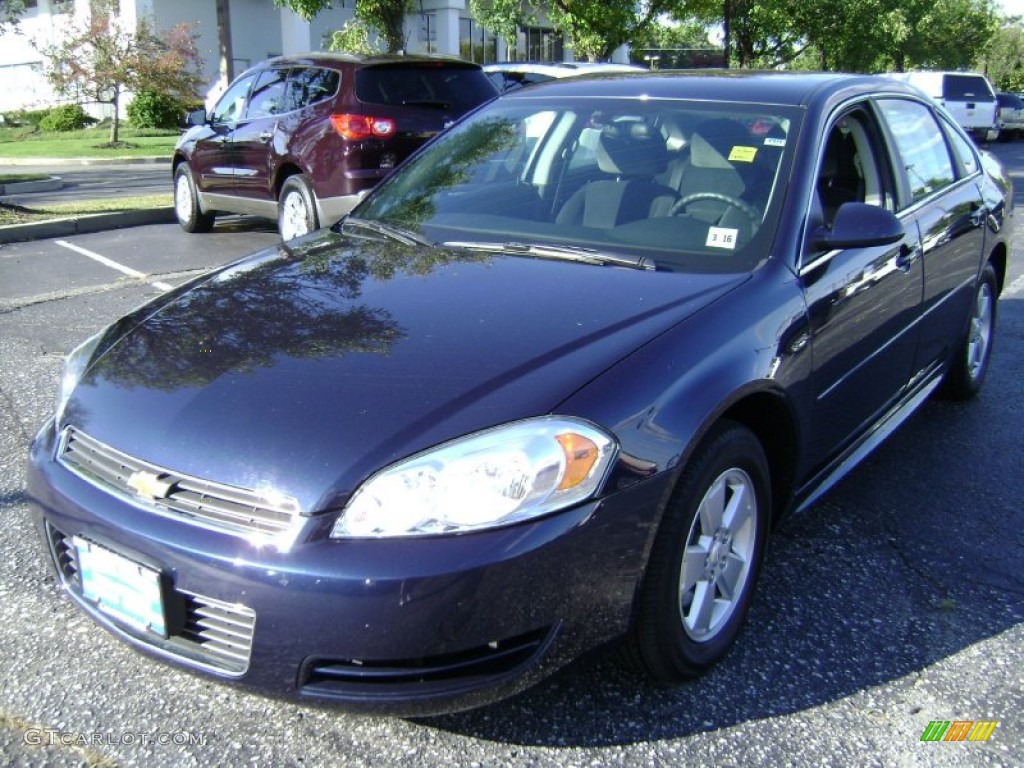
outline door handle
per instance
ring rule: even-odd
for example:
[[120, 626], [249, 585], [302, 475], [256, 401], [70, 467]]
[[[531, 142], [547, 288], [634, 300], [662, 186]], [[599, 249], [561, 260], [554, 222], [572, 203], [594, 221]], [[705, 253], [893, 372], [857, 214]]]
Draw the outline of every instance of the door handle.
[[911, 246], [904, 243], [900, 248], [899, 254], [896, 258], [895, 263], [900, 270], [905, 272], [909, 271], [915, 261], [921, 257], [922, 253], [921, 245], [917, 243]]

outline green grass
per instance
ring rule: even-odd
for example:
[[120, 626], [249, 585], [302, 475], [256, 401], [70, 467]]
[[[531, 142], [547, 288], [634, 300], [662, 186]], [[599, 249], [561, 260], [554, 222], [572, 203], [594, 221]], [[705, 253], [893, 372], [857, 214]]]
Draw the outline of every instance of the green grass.
[[14, 173], [8, 174], [4, 173], [0, 173], [0, 185], [36, 181], [45, 180], [49, 178], [47, 175], [42, 174]]
[[63, 132], [43, 132], [30, 126], [11, 128], [0, 128], [0, 158], [60, 158], [103, 159], [146, 156], [170, 156], [180, 132], [175, 131], [161, 131], [149, 129], [134, 129], [126, 125], [120, 126], [119, 141], [126, 146], [115, 148], [103, 147], [109, 140], [109, 125], [101, 125], [75, 131]]
[[88, 200], [49, 206], [45, 208], [27, 208], [0, 204], [0, 225], [31, 223], [59, 218], [109, 212], [145, 210], [172, 206], [173, 201], [171, 192], [158, 194], [128, 197]]

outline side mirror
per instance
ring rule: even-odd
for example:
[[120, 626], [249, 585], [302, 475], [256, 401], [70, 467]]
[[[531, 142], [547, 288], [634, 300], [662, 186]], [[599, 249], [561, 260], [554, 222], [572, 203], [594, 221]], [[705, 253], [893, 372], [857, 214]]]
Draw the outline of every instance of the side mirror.
[[836, 212], [831, 228], [820, 227], [813, 233], [813, 243], [815, 248], [822, 250], [871, 247], [889, 245], [900, 241], [906, 233], [901, 222], [892, 212], [876, 206], [858, 202], [849, 202], [841, 205]]
[[201, 108], [189, 112], [186, 118], [186, 125], [190, 127], [207, 124], [207, 113], [205, 109]]

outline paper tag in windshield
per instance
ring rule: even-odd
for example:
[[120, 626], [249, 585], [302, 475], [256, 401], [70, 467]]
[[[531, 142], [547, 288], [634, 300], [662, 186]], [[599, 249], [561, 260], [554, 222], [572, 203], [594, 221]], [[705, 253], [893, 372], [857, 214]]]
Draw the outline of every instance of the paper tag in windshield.
[[738, 230], [733, 228], [714, 227], [710, 227], [708, 233], [706, 243], [706, 247], [722, 248], [730, 250], [735, 249]]
[[753, 162], [757, 153], [757, 148], [752, 146], [741, 146], [737, 145], [732, 147], [728, 159], [731, 162]]

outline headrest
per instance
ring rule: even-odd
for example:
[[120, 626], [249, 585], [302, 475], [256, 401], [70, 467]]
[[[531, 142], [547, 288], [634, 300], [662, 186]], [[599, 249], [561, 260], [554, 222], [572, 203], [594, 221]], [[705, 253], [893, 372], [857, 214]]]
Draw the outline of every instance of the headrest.
[[622, 176], [650, 177], [663, 171], [667, 165], [668, 153], [664, 138], [661, 134], [646, 123], [638, 121], [621, 121], [604, 126], [600, 135], [596, 153], [598, 165], [601, 171]]
[[730, 169], [734, 166], [728, 159], [735, 146], [754, 146], [754, 141], [745, 128], [740, 124], [728, 119], [712, 119], [702, 123], [695, 129], [691, 138], [690, 153], [690, 161], [693, 166], [707, 168]]

